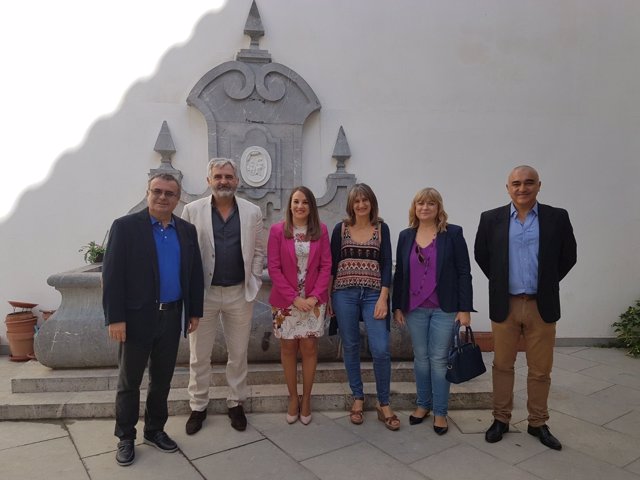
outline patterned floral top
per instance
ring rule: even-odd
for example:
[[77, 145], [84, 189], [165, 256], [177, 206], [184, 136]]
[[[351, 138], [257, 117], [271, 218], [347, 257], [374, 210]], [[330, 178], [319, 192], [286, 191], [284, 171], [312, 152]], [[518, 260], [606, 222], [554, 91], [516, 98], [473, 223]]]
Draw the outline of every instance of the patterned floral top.
[[[325, 316], [326, 304], [317, 304], [310, 312], [302, 312], [292, 305], [287, 308], [272, 307], [273, 329], [275, 337], [281, 339], [294, 339], [318, 337], [323, 336], [327, 323]], [[305, 298], [305, 282], [311, 245], [310, 241], [305, 240], [307, 228], [294, 227], [293, 233], [297, 265], [298, 292], [300, 297]]]
[[380, 253], [380, 232], [379, 225], [375, 226], [371, 238], [365, 242], [361, 243], [352, 240], [349, 226], [345, 224], [343, 229], [341, 251], [334, 282], [334, 290], [355, 287], [365, 287], [377, 290], [381, 290]]

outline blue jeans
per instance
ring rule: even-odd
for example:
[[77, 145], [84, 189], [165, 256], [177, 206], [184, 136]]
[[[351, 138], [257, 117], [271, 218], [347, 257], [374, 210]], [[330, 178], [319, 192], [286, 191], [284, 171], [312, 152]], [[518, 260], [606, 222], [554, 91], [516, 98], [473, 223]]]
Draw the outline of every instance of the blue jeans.
[[450, 383], [446, 379], [448, 354], [452, 337], [453, 325], [456, 313], [448, 313], [438, 309], [417, 308], [404, 316], [410, 333], [414, 354], [414, 371], [417, 393], [417, 405], [425, 409], [433, 410], [434, 415], [441, 416], [447, 416]]
[[372, 356], [374, 373], [378, 400], [381, 405], [389, 405], [389, 400], [391, 373], [391, 361], [389, 341], [389, 335], [386, 319], [375, 319], [373, 315], [375, 306], [380, 294], [379, 290], [361, 287], [353, 287], [334, 291], [332, 295], [332, 306], [337, 318], [338, 327], [343, 346], [343, 355], [345, 367], [353, 397], [357, 399], [364, 399], [363, 385], [360, 367], [360, 317], [364, 320], [368, 338], [369, 349]]

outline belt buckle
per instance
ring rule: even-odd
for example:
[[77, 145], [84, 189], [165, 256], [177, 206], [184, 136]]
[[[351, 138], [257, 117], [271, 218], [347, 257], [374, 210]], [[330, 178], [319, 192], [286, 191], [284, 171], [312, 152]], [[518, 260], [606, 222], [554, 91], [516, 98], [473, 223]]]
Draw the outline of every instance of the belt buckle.
[[169, 303], [164, 302], [160, 302], [159, 305], [159, 311], [165, 311], [169, 310]]

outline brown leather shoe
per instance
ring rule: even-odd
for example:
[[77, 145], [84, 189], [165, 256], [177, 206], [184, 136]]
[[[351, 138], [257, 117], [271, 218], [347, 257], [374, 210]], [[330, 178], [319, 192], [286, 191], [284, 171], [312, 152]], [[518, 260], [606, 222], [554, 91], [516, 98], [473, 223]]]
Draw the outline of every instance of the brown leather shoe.
[[247, 424], [247, 419], [243, 409], [242, 405], [236, 405], [238, 406], [228, 408], [228, 415], [231, 420], [231, 425], [235, 430], [240, 431], [245, 431]]
[[202, 427], [203, 422], [208, 414], [206, 409], [203, 411], [192, 411], [190, 416], [186, 423], [186, 427], [185, 427], [187, 435], [192, 435], [198, 432]]

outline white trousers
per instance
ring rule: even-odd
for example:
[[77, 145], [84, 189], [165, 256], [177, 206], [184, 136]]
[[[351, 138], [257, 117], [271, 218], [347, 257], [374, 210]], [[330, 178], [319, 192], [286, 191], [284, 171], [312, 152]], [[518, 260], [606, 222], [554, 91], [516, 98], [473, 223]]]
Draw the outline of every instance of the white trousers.
[[218, 326], [222, 325], [228, 354], [226, 369], [226, 376], [229, 389], [227, 400], [227, 407], [234, 407], [246, 400], [248, 393], [247, 380], [248, 364], [247, 359], [253, 309], [253, 302], [247, 302], [244, 293], [244, 284], [229, 287], [211, 286], [205, 296], [203, 316], [196, 331], [189, 335], [190, 347], [190, 378], [188, 387], [191, 411], [205, 411], [209, 402], [209, 389], [211, 381], [211, 356]]

